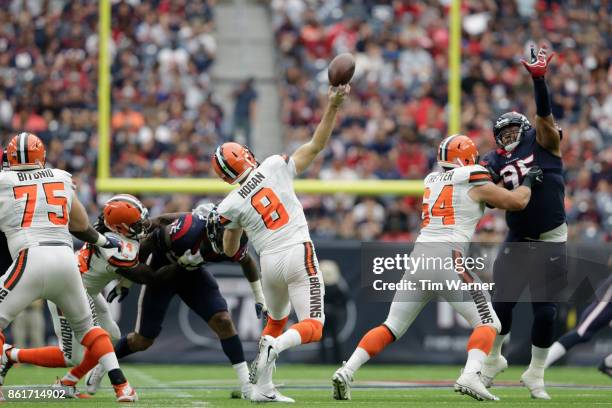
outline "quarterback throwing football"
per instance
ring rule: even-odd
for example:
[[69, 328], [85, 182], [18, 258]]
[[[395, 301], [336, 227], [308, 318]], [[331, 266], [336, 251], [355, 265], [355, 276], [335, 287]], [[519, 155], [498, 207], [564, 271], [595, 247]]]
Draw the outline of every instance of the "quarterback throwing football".
[[[302, 206], [295, 193], [293, 186], [294, 177], [305, 170], [325, 147], [332, 132], [339, 107], [350, 90], [348, 85], [329, 89], [329, 101], [321, 121], [311, 140], [300, 147], [290, 156], [273, 155], [259, 164], [247, 147], [234, 143], [225, 143], [217, 148], [212, 158], [212, 164], [218, 176], [230, 184], [240, 184], [219, 204], [218, 211], [225, 226], [223, 247], [226, 255], [231, 257], [239, 249], [241, 234], [245, 231], [260, 257], [263, 289], [268, 308], [268, 322], [262, 334], [258, 354], [251, 368], [251, 381], [254, 385], [250, 400], [261, 402], [293, 402], [293, 400], [280, 394], [272, 384], [272, 373], [274, 362], [281, 352], [298, 345], [321, 340], [324, 321], [323, 299], [324, 285]], [[299, 321], [282, 334], [290, 311], [290, 305], [294, 308]]]

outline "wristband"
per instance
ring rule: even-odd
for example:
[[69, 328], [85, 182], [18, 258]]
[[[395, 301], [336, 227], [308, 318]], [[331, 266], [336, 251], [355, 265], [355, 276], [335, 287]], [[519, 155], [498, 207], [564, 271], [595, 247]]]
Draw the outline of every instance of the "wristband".
[[548, 91], [546, 83], [543, 77], [541, 78], [533, 78], [535, 98], [537, 112], [537, 115], [544, 118], [549, 116], [552, 112], [551, 111], [550, 100]]
[[531, 189], [532, 187], [533, 181], [533, 177], [532, 177], [529, 175], [527, 175], [524, 179], [521, 185], [524, 186], [525, 186]]
[[257, 279], [259, 280], [253, 282], [249, 282], [252, 291], [255, 299], [256, 304], [257, 303], [264, 303], [265, 299], [261, 283], [261, 280]]
[[94, 245], [98, 246], [102, 246], [106, 244], [108, 241], [106, 237], [102, 234], [98, 233], [98, 237]]

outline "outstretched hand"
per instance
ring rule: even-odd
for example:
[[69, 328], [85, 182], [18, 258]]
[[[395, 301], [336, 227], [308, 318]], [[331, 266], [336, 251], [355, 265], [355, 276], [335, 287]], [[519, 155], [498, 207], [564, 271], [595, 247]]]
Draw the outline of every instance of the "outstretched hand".
[[340, 106], [344, 100], [344, 99], [350, 92], [351, 86], [348, 84], [342, 85], [336, 87], [330, 86], [328, 93], [329, 101], [330, 105], [336, 108]]
[[534, 55], [534, 49], [532, 49], [532, 59], [530, 63], [521, 58], [521, 62], [526, 69], [531, 74], [532, 78], [542, 78], [546, 75], [549, 64], [555, 55], [552, 51], [549, 56], [547, 46], [543, 45], [542, 46], [537, 54], [538, 55]]

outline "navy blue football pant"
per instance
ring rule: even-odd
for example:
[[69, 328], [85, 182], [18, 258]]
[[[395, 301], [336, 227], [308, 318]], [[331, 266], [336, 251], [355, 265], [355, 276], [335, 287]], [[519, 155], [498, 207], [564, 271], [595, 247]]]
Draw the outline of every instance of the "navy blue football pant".
[[525, 300], [531, 302], [533, 313], [532, 336], [532, 344], [537, 347], [546, 348], [553, 344], [555, 322], [557, 317], [557, 301], [567, 285], [566, 243], [536, 242], [524, 242], [505, 242], [502, 246], [494, 264], [493, 279], [495, 284], [493, 298], [493, 307], [500, 320], [502, 327], [500, 334], [504, 335], [510, 332], [514, 307], [523, 293], [527, 291], [529, 297]]
[[182, 270], [173, 277], [171, 281], [158, 285], [147, 285], [142, 287], [138, 304], [138, 314], [135, 331], [144, 337], [154, 339], [161, 333], [162, 325], [166, 312], [173, 297], [177, 294], [186, 305], [205, 321], [208, 322], [216, 313], [229, 310], [227, 304], [219, 289], [217, 282], [211, 274], [203, 268], [193, 270]]

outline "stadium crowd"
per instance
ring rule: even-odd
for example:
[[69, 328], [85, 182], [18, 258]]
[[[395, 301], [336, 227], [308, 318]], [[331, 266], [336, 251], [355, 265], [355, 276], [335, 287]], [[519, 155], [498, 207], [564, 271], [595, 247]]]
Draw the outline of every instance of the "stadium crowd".
[[[342, 51], [356, 53], [357, 69], [352, 84], [352, 97], [344, 109], [338, 131], [326, 158], [310, 171], [309, 176], [325, 179], [370, 179], [423, 178], [435, 165], [436, 148], [446, 131], [448, 57], [448, 1], [334, 1], [273, 0], [276, 36], [284, 74], [283, 95], [283, 119], [287, 130], [286, 147], [289, 151], [309, 137], [322, 112], [321, 90], [326, 86], [326, 62]], [[523, 111], [530, 119], [536, 115], [531, 80], [519, 62], [533, 43], [546, 44], [558, 54], [548, 79], [554, 115], [564, 132], [563, 152], [567, 184], [566, 203], [571, 240], [599, 241], [612, 239], [612, 200], [610, 192], [612, 157], [612, 68], [611, 4], [602, 2], [516, 0], [507, 2], [481, 1], [463, 1], [462, 80], [462, 131], [476, 141], [482, 155], [493, 148], [492, 124], [497, 116], [509, 110]], [[344, 196], [335, 199], [310, 197], [305, 203], [314, 234], [322, 236], [368, 239], [403, 239], [414, 236], [420, 222], [420, 199], [387, 197], [357, 199]], [[501, 215], [493, 213], [483, 219], [480, 230], [502, 234], [505, 228]]]
[[[435, 146], [446, 133], [448, 2], [404, 1], [271, 0], [282, 77], [281, 90], [287, 152], [309, 137], [321, 114], [327, 82], [325, 67], [336, 52], [355, 52], [358, 64], [351, 95], [329, 150], [305, 176], [324, 179], [421, 178], [435, 166]], [[557, 54], [548, 81], [553, 100], [553, 112], [564, 132], [563, 150], [567, 180], [567, 208], [572, 240], [612, 240], [612, 201], [610, 191], [612, 152], [611, 5], [591, 2], [518, 0], [514, 2], [464, 1], [462, 122], [464, 132], [476, 140], [482, 154], [493, 148], [492, 122], [498, 114], [513, 109], [535, 116], [530, 79], [518, 61], [532, 41], [546, 41]], [[112, 175], [126, 177], [210, 177], [209, 156], [214, 146], [231, 135], [223, 133], [224, 112], [214, 100], [209, 72], [216, 53], [213, 12], [214, 0], [113, 1], [112, 20]], [[97, 2], [54, 0], [34, 1], [12, 0], [0, 9], [0, 123], [3, 145], [16, 129], [37, 132], [48, 145], [48, 162], [74, 173], [81, 198], [95, 216], [104, 197], [95, 193], [98, 53]], [[303, 202], [315, 238], [412, 239], [420, 223], [420, 199], [391, 197], [362, 198], [340, 195], [333, 197], [303, 196]], [[171, 197], [144, 197], [152, 213], [189, 210], [201, 197], [176, 195]], [[501, 214], [491, 213], [481, 222], [481, 230], [501, 235], [505, 227]]]

